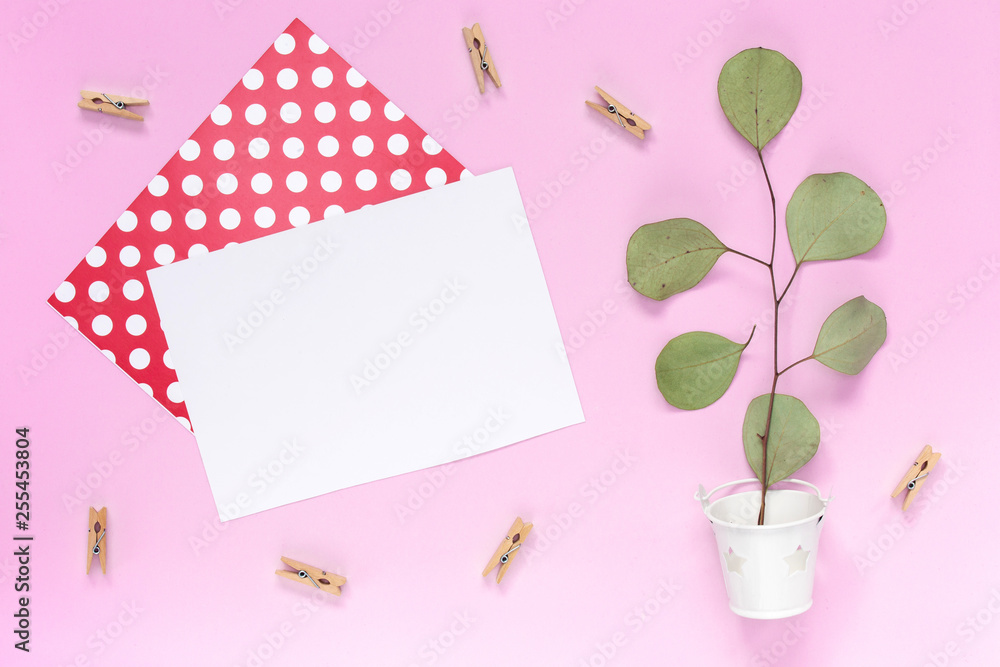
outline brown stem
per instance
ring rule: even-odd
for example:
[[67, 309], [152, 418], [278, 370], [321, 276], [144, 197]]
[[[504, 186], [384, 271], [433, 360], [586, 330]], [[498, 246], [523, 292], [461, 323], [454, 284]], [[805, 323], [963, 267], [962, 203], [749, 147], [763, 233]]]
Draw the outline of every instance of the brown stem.
[[772, 205], [772, 243], [770, 259], [768, 266], [771, 283], [774, 308], [773, 367], [773, 379], [770, 393], [764, 432], [760, 435], [762, 444], [761, 479], [761, 500], [758, 518], [758, 525], [764, 525], [766, 496], [768, 486], [769, 472], [767, 464], [767, 450], [777, 383], [779, 375], [777, 357], [778, 353], [779, 311], [780, 300], [777, 292], [774, 271], [774, 259], [775, 255], [777, 226], [776, 217], [776, 201], [772, 185], [760, 150], [758, 150], [758, 157], [767, 183]]

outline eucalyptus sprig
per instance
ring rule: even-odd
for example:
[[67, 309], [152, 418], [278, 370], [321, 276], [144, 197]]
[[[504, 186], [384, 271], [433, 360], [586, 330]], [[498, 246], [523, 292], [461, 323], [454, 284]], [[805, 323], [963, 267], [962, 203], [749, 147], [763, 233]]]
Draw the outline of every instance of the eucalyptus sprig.
[[[885, 206], [875, 191], [855, 176], [842, 172], [810, 175], [794, 191], [784, 214], [794, 268], [780, 294], [775, 276], [777, 210], [774, 192], [764, 159], [763, 149], [786, 125], [798, 107], [803, 83], [798, 68], [780, 53], [760, 47], [741, 51], [724, 65], [718, 81], [718, 98], [728, 120], [756, 151], [770, 196], [772, 212], [771, 257], [766, 261], [727, 246], [702, 224], [687, 218], [674, 218], [640, 227], [629, 240], [626, 258], [629, 282], [637, 292], [660, 301], [696, 286], [727, 251], [768, 268], [774, 316], [773, 375], [770, 392], [754, 398], [747, 407], [742, 434], [746, 458], [761, 484], [760, 526], [764, 523], [767, 488], [793, 474], [813, 457], [820, 443], [820, 424], [800, 399], [776, 392], [779, 378], [794, 367], [812, 359], [844, 374], [859, 374], [887, 337], [884, 310], [861, 295], [836, 308], [821, 326], [813, 353], [779, 370], [779, 308], [800, 270], [808, 262], [845, 259], [870, 251], [882, 238], [886, 222]], [[743, 352], [754, 336], [741, 344], [710, 332], [689, 332], [670, 339], [654, 363], [658, 388], [668, 403], [684, 410], [702, 409], [718, 400], [731, 385]]]

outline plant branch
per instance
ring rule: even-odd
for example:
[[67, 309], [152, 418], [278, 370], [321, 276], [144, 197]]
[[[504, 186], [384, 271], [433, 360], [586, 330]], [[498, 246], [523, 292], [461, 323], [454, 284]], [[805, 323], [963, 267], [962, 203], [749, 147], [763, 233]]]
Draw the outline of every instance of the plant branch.
[[777, 358], [778, 354], [779, 310], [780, 300], [777, 293], [774, 271], [774, 261], [776, 245], [777, 223], [776, 201], [772, 185], [762, 155], [762, 150], [757, 151], [758, 156], [767, 184], [772, 206], [772, 239], [770, 260], [768, 266], [771, 281], [774, 311], [773, 364], [773, 378], [766, 418], [764, 432], [761, 436], [762, 444], [761, 479], [761, 500], [758, 518], [758, 525], [764, 525], [766, 497], [769, 476], [767, 452], [777, 384], [779, 375]]
[[727, 248], [728, 251], [751, 260], [762, 265], [766, 267], [770, 267], [770, 265], [762, 260], [748, 254], [735, 250], [731, 248]]
[[793, 363], [782, 370], [776, 375], [780, 376], [795, 366], [802, 363], [813, 359], [815, 356], [811, 355]]
[[785, 288], [777, 299], [779, 305], [784, 298], [788, 291], [798, 271], [801, 266], [801, 263], [797, 263], [789, 280]]

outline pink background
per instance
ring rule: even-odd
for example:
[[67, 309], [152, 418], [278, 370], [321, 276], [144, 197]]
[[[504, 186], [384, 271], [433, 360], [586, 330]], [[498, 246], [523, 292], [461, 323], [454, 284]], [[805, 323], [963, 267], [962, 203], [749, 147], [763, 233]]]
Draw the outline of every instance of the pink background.
[[[988, 3], [897, 2], [783, 3], [750, 0], [638, 6], [593, 2], [473, 3], [204, 1], [166, 4], [21, 0], [3, 5], [0, 79], [7, 94], [1, 160], [0, 300], [3, 310], [0, 541], [12, 535], [14, 428], [32, 428], [32, 653], [13, 651], [13, 548], [0, 548], [1, 663], [51, 665], [507, 665], [897, 665], [992, 664], [1000, 647], [1000, 570], [996, 567], [997, 351], [991, 334], [1000, 312], [994, 172], [998, 147], [997, 9]], [[588, 422], [448, 467], [376, 482], [219, 526], [194, 438], [44, 303], [51, 292], [283, 28], [297, 15], [475, 174], [510, 165], [516, 170]], [[790, 294], [794, 307], [783, 320], [784, 364], [808, 354], [825, 316], [859, 293], [883, 306], [890, 324], [887, 343], [863, 374], [852, 379], [813, 363], [796, 368], [778, 386], [804, 399], [824, 426], [820, 453], [799, 475], [835, 493], [823, 534], [812, 610], [791, 621], [747, 621], [729, 612], [711, 530], [692, 497], [694, 489], [748, 476], [739, 434], [747, 401], [768, 388], [766, 335], [749, 348], [730, 393], [706, 411], [684, 414], [665, 405], [653, 383], [652, 362], [670, 336], [703, 328], [738, 338], [770, 309], [766, 272], [736, 256], [726, 256], [700, 288], [658, 304], [633, 294], [623, 280], [628, 236], [641, 224], [679, 215], [698, 218], [734, 247], [763, 257], [768, 247], [769, 201], [751, 148], [732, 130], [718, 106], [715, 87], [720, 66], [735, 52], [758, 44], [781, 50], [801, 68], [804, 84], [800, 111], [766, 153], [781, 211], [796, 185], [811, 172], [846, 170], [870, 183], [886, 201], [890, 221], [881, 245], [863, 258], [805, 267]], [[126, 94], [147, 78], [146, 123], [111, 120], [112, 132], [75, 106], [78, 89], [99, 85]], [[906, 518], [887, 496], [924, 442], [945, 455]], [[343, 597], [319, 597], [272, 574], [284, 554], [347, 576]], [[505, 86], [479, 96], [458, 29], [481, 21]], [[478, 575], [516, 514], [536, 526], [501, 587]], [[654, 125], [641, 143], [585, 107], [598, 83]], [[89, 504], [109, 507], [109, 573], [84, 576], [86, 512]], [[59, 178], [53, 167], [82, 145], [88, 154]], [[779, 281], [787, 279], [791, 255], [779, 234]]]

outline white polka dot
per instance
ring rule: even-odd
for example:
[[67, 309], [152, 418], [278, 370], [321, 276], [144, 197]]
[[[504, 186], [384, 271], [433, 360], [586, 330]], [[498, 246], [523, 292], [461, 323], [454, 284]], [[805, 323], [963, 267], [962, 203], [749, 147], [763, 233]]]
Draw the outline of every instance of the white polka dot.
[[342, 184], [342, 179], [339, 173], [335, 171], [326, 171], [321, 178], [321, 187], [327, 192], [335, 192], [339, 190]]
[[182, 189], [184, 193], [190, 196], [196, 196], [202, 192], [203, 186], [203, 182], [199, 176], [192, 174], [185, 177], [182, 182]]
[[122, 291], [124, 296], [131, 301], [135, 301], [141, 298], [144, 292], [144, 285], [138, 280], [134, 279], [130, 279], [123, 285], [123, 289]]
[[195, 208], [188, 211], [185, 216], [185, 222], [187, 227], [193, 230], [197, 230], [201, 229], [205, 226], [207, 219], [206, 214], [200, 209]]
[[268, 228], [272, 226], [276, 219], [275, 211], [267, 206], [256, 209], [254, 216], [254, 220], [257, 225], [262, 228]]
[[321, 138], [318, 143], [318, 150], [321, 155], [325, 157], [331, 157], [337, 154], [339, 147], [339, 142], [335, 137], [327, 135]]
[[373, 152], [374, 146], [372, 139], [365, 135], [360, 135], [353, 140], [352, 148], [355, 154], [360, 157], [365, 157], [369, 155]]
[[325, 101], [318, 104], [315, 108], [314, 114], [317, 121], [324, 123], [329, 123], [336, 117], [336, 110], [333, 104], [327, 101]]
[[275, 50], [282, 55], [288, 55], [295, 49], [295, 40], [293, 36], [287, 33], [283, 33], [275, 40], [274, 44]]
[[395, 134], [390, 136], [387, 142], [388, 150], [393, 154], [398, 156], [404, 154], [408, 148], [408, 140], [403, 134]]
[[168, 399], [175, 403], [179, 403], [183, 402], [183, 396], [179, 382], [172, 382], [167, 388], [166, 392]]
[[101, 266], [105, 263], [107, 256], [106, 251], [99, 246], [95, 246], [86, 256], [86, 262], [92, 267], [96, 268]]
[[256, 159], [261, 159], [267, 156], [269, 152], [269, 144], [265, 138], [257, 137], [250, 142], [248, 146], [248, 151], [251, 156]]
[[[103, 349], [100, 351], [113, 363], [115, 363], [116, 358], [113, 352], [109, 350]], [[150, 389], [146, 392], [152, 397], [152, 392], [151, 388], [147, 385], [143, 383], [139, 383], [138, 387], [139, 386], [145, 390]]]
[[308, 44], [311, 51], [316, 54], [321, 54], [326, 52], [330, 47], [319, 36], [314, 34], [310, 38]]
[[119, 229], [123, 232], [131, 232], [136, 228], [138, 221], [136, 214], [128, 210], [127, 210], [121, 214], [116, 223]]
[[300, 138], [294, 137], [289, 137], [283, 144], [283, 151], [286, 157], [293, 159], [301, 157], [304, 151], [304, 145]]
[[233, 241], [228, 243], [223, 247], [226, 248], [235, 247], [239, 245], [239, 242], [238, 242]]
[[398, 169], [393, 171], [390, 177], [390, 183], [395, 190], [403, 191], [409, 188], [412, 182], [412, 175], [405, 169]]
[[75, 329], [79, 330], [79, 324], [75, 317], [69, 316], [64, 316], [64, 319]]
[[238, 182], [236, 176], [230, 173], [224, 173], [217, 178], [217, 187], [220, 193], [227, 195], [231, 194], [237, 190]]
[[220, 104], [211, 112], [211, 119], [216, 125], [223, 126], [229, 123], [232, 117], [232, 111], [226, 104]]
[[469, 178], [473, 178], [473, 174], [467, 169], [463, 169], [461, 173], [460, 174], [460, 180], [465, 180]]
[[174, 365], [172, 361], [172, 357], [169, 349], [164, 352], [162, 359], [164, 366], [170, 369], [174, 369]]
[[296, 206], [289, 213], [289, 221], [293, 226], [298, 227], [308, 224], [310, 220], [310, 213], [304, 206]]
[[138, 336], [144, 333], [147, 327], [146, 319], [141, 315], [137, 314], [133, 314], [127, 318], [125, 326], [128, 333], [134, 336]]
[[301, 117], [301, 109], [297, 103], [293, 102], [287, 102], [280, 108], [280, 115], [283, 121], [290, 124], [297, 122]]
[[153, 395], [153, 391], [149, 384], [143, 383], [138, 383], [138, 386], [150, 396], [152, 397]]
[[367, 81], [357, 70], [352, 67], [346, 74], [346, 80], [352, 87], [357, 88], [364, 86]]
[[272, 179], [267, 173], [258, 173], [253, 176], [251, 180], [251, 186], [254, 191], [259, 194], [265, 194], [271, 190], [272, 184]]
[[362, 122], [368, 119], [371, 113], [371, 108], [367, 101], [361, 100], [357, 100], [351, 104], [350, 111], [350, 115], [355, 121]]
[[200, 154], [200, 145], [195, 140], [189, 139], [182, 146], [179, 151], [180, 157], [186, 161], [194, 161]]
[[249, 90], [257, 90], [262, 86], [264, 79], [263, 75], [258, 69], [250, 69], [244, 76], [242, 80], [245, 87]]
[[149, 353], [144, 348], [134, 348], [129, 355], [129, 362], [133, 368], [140, 370], [144, 369], [149, 365], [150, 359]]
[[157, 174], [150, 182], [147, 187], [148, 191], [154, 196], [159, 197], [164, 195], [169, 190], [169, 184], [167, 180], [164, 176]]
[[176, 418], [179, 423], [185, 428], [190, 431], [192, 430], [190, 421], [186, 418], [181, 416], [177, 416]]
[[119, 259], [122, 265], [129, 267], [132, 267], [138, 264], [141, 256], [139, 250], [134, 246], [129, 245], [122, 248], [119, 255]]
[[429, 187], [437, 187], [445, 184], [447, 180], [447, 176], [443, 169], [435, 167], [426, 172], [425, 181]]
[[341, 215], [345, 213], [344, 209], [338, 205], [330, 205], [325, 209], [324, 214], [324, 218], [328, 218], [333, 217], [337, 215]]
[[364, 191], [370, 191], [377, 185], [377, 175], [371, 170], [365, 169], [360, 171], [359, 171], [356, 177], [356, 184], [358, 188]]
[[278, 72], [276, 79], [278, 86], [285, 90], [290, 90], [296, 86], [298, 81], [298, 76], [294, 69], [288, 68], [284, 68]]
[[307, 177], [303, 172], [297, 171], [289, 173], [286, 179], [286, 186], [291, 192], [298, 193], [302, 192], [307, 187]]
[[175, 252], [172, 246], [168, 244], [161, 244], [154, 249], [154, 258], [157, 263], [161, 265], [166, 265], [171, 263], [175, 257]]
[[431, 155], [435, 155], [441, 152], [442, 148], [440, 144], [434, 139], [428, 135], [422, 139], [422, 147], [425, 153]]
[[55, 296], [57, 300], [63, 303], [67, 303], [72, 300], [75, 296], [76, 291], [74, 285], [65, 281], [55, 290]]
[[203, 244], [198, 243], [191, 246], [188, 251], [188, 258], [191, 258], [207, 254], [209, 249]]
[[384, 106], [384, 114], [388, 120], [395, 122], [400, 120], [404, 117], [404, 113], [391, 101]]
[[106, 336], [113, 330], [113, 322], [109, 316], [102, 314], [96, 316], [93, 320], [91, 325], [94, 333], [99, 336]]
[[333, 81], [333, 73], [328, 67], [322, 66], [315, 69], [312, 74], [312, 81], [315, 86], [319, 88], [326, 88], [330, 86]]
[[263, 123], [266, 118], [266, 110], [262, 105], [254, 103], [250, 105], [246, 108], [245, 115], [246, 121], [252, 125], [259, 125]]
[[151, 216], [151, 226], [155, 231], [162, 232], [170, 228], [171, 222], [171, 216], [166, 210], [156, 210]]
[[220, 223], [223, 228], [229, 230], [235, 229], [239, 225], [241, 217], [239, 212], [233, 208], [227, 208], [222, 211], [219, 216]]
[[233, 143], [227, 139], [221, 139], [215, 143], [213, 150], [215, 157], [220, 160], [225, 161], [231, 159], [235, 153], [235, 148]]

